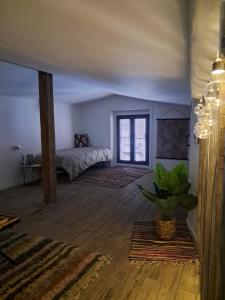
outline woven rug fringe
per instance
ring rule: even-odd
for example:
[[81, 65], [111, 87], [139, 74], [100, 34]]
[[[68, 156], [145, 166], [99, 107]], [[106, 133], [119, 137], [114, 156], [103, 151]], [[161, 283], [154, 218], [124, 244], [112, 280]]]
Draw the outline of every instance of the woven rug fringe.
[[146, 261], [142, 260], [130, 260], [130, 264], [137, 264], [137, 265], [141, 264], [145, 264], [160, 265], [160, 266], [163, 265], [174, 265], [172, 266], [177, 265], [199, 265], [199, 260], [197, 257], [195, 260], [191, 259], [193, 260], [179, 261], [181, 262], [175, 261], [177, 262], [167, 261], [156, 261], [144, 260]]
[[88, 273], [84, 274], [80, 280], [72, 287], [70, 289], [65, 295], [60, 298], [61, 299], [75, 299], [75, 300], [79, 299], [81, 292], [81, 291], [86, 289], [90, 283], [94, 281], [95, 279], [99, 277], [99, 273], [100, 271], [105, 265], [110, 263], [112, 259], [111, 256], [101, 256], [95, 264], [90, 268]]

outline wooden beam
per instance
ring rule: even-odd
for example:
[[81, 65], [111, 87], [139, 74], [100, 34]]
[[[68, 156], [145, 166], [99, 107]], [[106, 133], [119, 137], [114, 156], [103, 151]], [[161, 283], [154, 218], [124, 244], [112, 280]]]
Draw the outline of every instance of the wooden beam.
[[54, 115], [53, 88], [52, 74], [40, 71], [38, 72], [39, 84], [39, 97], [40, 111], [41, 133], [42, 155], [42, 177], [44, 196], [44, 203], [50, 203], [55, 202], [57, 198], [56, 191], [56, 181], [55, 158], [55, 138]]
[[[202, 300], [221, 300], [225, 299], [225, 261], [224, 263], [225, 255], [225, 216], [224, 179], [224, 153], [225, 149], [224, 145], [225, 141], [225, 108], [223, 105], [218, 111], [218, 121], [217, 126], [213, 127], [213, 131], [208, 139], [200, 141], [200, 155], [199, 190], [198, 198], [199, 202], [198, 211], [199, 209], [199, 229], [198, 236], [200, 256], [200, 292]], [[225, 97], [224, 93], [221, 97]]]

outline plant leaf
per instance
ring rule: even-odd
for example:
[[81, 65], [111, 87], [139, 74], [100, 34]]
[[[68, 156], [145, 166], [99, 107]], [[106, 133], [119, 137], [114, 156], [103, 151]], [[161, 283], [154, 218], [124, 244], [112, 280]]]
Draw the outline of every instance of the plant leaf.
[[181, 164], [176, 165], [172, 170], [168, 171], [160, 164], [157, 164], [154, 170], [154, 181], [158, 187], [159, 190], [167, 191], [168, 196], [173, 195], [178, 195], [183, 193], [187, 193], [190, 187], [189, 183], [188, 182], [188, 171], [187, 166], [183, 163], [179, 163]]
[[188, 182], [184, 182], [184, 183], [179, 185], [175, 188], [174, 193], [175, 195], [186, 194], [187, 194], [189, 189], [190, 189], [191, 184]]
[[156, 202], [158, 205], [160, 209], [160, 214], [162, 219], [171, 219], [174, 215], [178, 204], [178, 200], [176, 196], [172, 196], [166, 199], [158, 199]]
[[160, 206], [163, 209], [167, 210], [176, 209], [176, 208], [178, 204], [178, 198], [176, 196], [172, 196], [165, 199], [157, 199], [156, 201]]
[[179, 206], [188, 211], [189, 211], [195, 208], [197, 204], [197, 197], [193, 195], [189, 194], [183, 194], [178, 196]]
[[161, 181], [163, 177], [164, 177], [166, 172], [167, 172], [163, 165], [159, 163], [158, 162], [153, 170], [154, 172], [154, 182], [159, 186], [161, 186]]
[[153, 202], [156, 202], [158, 198], [157, 197], [154, 193], [152, 193], [145, 189], [140, 185], [138, 185], [139, 188], [144, 197]]

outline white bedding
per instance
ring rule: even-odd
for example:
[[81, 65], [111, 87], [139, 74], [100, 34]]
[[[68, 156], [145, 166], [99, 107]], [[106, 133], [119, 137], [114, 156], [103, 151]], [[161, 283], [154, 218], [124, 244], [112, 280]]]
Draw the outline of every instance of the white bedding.
[[[111, 159], [111, 152], [109, 148], [95, 147], [82, 147], [84, 148], [79, 148], [65, 149], [56, 151], [56, 168], [60, 168], [67, 172], [71, 180], [72, 180], [79, 175], [78, 174], [82, 172], [91, 166], [99, 162], [103, 162], [110, 161]], [[40, 163], [41, 161], [41, 155], [37, 156], [35, 160]]]

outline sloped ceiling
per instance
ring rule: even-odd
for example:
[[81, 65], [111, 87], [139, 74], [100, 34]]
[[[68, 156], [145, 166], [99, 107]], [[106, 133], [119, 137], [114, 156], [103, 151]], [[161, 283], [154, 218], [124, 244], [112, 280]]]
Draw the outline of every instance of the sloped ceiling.
[[[0, 0], [0, 59], [11, 62], [54, 73], [55, 77], [55, 87], [59, 94], [59, 101], [74, 102], [80, 102], [97, 98], [110, 94], [117, 94], [150, 100], [184, 104], [190, 104], [190, 84], [189, 80], [190, 70], [189, 47], [190, 11], [189, 7], [190, 1], [180, 0], [167, 1], [163, 0], [60, 0], [22, 0], [18, 1], [6, 0]], [[32, 80], [28, 73], [23, 75], [21, 70], [17, 69], [19, 78], [13, 89], [13, 82], [11, 82], [11, 93], [16, 93], [16, 89], [20, 88], [20, 93], [30, 85]], [[0, 78], [6, 81], [5, 65], [1, 63], [0, 68]], [[9, 81], [16, 77], [16, 69], [10, 68], [14, 73], [13, 78], [9, 70]], [[6, 82], [5, 84], [4, 93], [9, 93]], [[36, 87], [29, 86], [29, 94]]]
[[[107, 96], [111, 94], [108, 89], [104, 88], [99, 81], [79, 76], [72, 76], [55, 73], [53, 77], [54, 96], [54, 100], [58, 102], [72, 103], [79, 103], [84, 101], [93, 100]], [[38, 99], [39, 96], [38, 91], [38, 75], [37, 71], [17, 65], [4, 62], [0, 62], [0, 96], [22, 98], [27, 98]]]
[[220, 17], [220, 13], [221, 1], [217, 0], [193, 0], [192, 15], [192, 27], [191, 50], [191, 79], [192, 97], [196, 99], [200, 99], [203, 94], [206, 83], [210, 80], [211, 76], [212, 63], [216, 57], [217, 53], [219, 49], [219, 35]]

